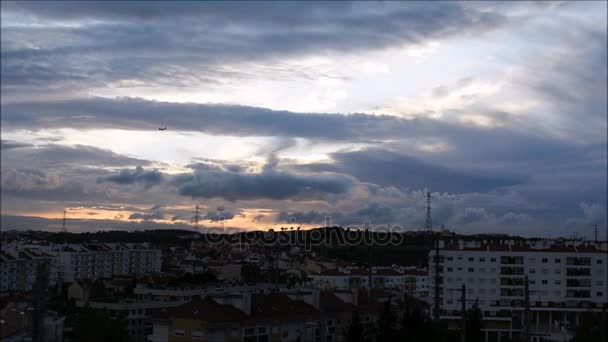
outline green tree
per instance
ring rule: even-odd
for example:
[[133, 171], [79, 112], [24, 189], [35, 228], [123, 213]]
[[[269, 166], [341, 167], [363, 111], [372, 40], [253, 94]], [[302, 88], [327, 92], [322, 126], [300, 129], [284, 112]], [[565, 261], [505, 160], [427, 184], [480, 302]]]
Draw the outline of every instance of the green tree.
[[347, 336], [346, 340], [350, 342], [365, 342], [363, 328], [360, 318], [359, 314], [356, 310], [352, 316], [352, 318], [345, 335]]
[[261, 278], [261, 271], [259, 267], [257, 265], [253, 264], [247, 264], [243, 265], [240, 272], [242, 281], [248, 283], [252, 283], [259, 282]]
[[466, 342], [479, 342], [483, 341], [483, 337], [482, 330], [483, 326], [482, 317], [482, 313], [480, 309], [477, 300], [473, 305], [466, 313]]
[[396, 323], [397, 319], [392, 309], [390, 300], [384, 303], [383, 309], [380, 314], [378, 321], [377, 335], [378, 339], [377, 340], [381, 342], [384, 341], [393, 341], [397, 339], [397, 332], [395, 328]]
[[605, 318], [606, 314], [603, 314], [604, 316], [602, 320], [602, 313], [585, 312], [587, 313], [584, 313], [576, 330], [574, 336], [571, 340], [571, 342], [583, 342], [602, 341], [602, 329], [607, 329], [608, 325], [608, 319]]
[[98, 342], [112, 341], [121, 342], [126, 342], [129, 340], [127, 330], [127, 324], [123, 317], [110, 317], [108, 313], [103, 310], [93, 309], [86, 305], [78, 315], [75, 323], [74, 330], [75, 340], [79, 341]]

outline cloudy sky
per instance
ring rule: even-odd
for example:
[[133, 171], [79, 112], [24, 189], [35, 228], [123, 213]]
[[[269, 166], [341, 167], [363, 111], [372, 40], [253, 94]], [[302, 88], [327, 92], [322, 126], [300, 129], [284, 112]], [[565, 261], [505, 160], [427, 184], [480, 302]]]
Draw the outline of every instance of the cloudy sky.
[[[607, 2], [470, 2], [418, 3], [414, 2], [264, 3], [21, 2], [1, 1], [1, 168], [2, 230], [33, 221], [25, 216], [59, 219], [65, 207], [77, 228], [184, 225], [191, 224], [194, 205], [201, 205], [201, 225], [252, 228], [322, 225], [326, 217], [340, 225], [398, 225], [418, 230], [425, 222], [425, 191], [433, 193], [433, 224], [462, 233], [493, 232], [548, 236], [592, 235], [593, 225], [606, 226], [607, 184]], [[48, 220], [49, 229], [58, 229], [57, 220]]]

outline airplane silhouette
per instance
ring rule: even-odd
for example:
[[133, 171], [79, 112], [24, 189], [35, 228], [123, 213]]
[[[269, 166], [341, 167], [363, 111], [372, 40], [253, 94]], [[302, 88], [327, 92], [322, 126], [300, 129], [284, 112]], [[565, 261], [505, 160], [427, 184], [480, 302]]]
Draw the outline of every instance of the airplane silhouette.
[[161, 128], [158, 128], [159, 131], [163, 131], [167, 129], [166, 125], [165, 127]]

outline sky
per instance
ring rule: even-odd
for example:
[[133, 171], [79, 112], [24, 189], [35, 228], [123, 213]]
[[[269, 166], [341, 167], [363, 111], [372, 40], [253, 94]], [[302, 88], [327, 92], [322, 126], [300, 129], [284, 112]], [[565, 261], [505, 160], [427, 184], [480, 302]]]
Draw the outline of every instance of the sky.
[[505, 233], [529, 236], [592, 236], [595, 223], [605, 232], [607, 216], [607, 3], [602, 1], [540, 2], [139, 2], [1, 2], [1, 229], [26, 228], [60, 229], [64, 208], [72, 230], [192, 227], [195, 205], [200, 205], [200, 226], [257, 229], [299, 226], [306, 228], [325, 225], [327, 219], [341, 226], [395, 226], [420, 230], [426, 222], [426, 193], [431, 192], [433, 225], [461, 233]]

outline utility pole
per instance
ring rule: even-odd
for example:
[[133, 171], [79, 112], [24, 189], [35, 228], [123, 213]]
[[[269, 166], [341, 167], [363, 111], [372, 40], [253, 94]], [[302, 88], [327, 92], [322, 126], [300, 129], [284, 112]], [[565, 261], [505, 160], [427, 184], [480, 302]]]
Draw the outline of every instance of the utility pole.
[[432, 230], [432, 225], [431, 206], [431, 193], [429, 192], [427, 192], [427, 204], [426, 217], [425, 228], [428, 230]]
[[466, 286], [463, 282], [460, 292], [461, 290], [461, 342], [466, 342]]
[[435, 285], [434, 290], [434, 304], [433, 317], [436, 321], [440, 319], [441, 305], [441, 291], [440, 282], [441, 284], [440, 266], [439, 261], [440, 257], [439, 250], [439, 240], [435, 238], [435, 247], [434, 264], [435, 270], [434, 281]]
[[67, 232], [66, 223], [66, 217], [67, 211], [65, 208], [63, 211], [62, 231], [63, 233]]
[[594, 226], [594, 230], [595, 240], [594, 238], [595, 243], [598, 243], [598, 226], [597, 222]]
[[523, 326], [524, 340], [526, 342], [530, 342], [530, 306], [530, 294], [528, 277], [527, 274], [524, 278], [524, 287], [525, 297], [524, 302], [525, 300], [524, 319], [524, 328]]
[[373, 232], [369, 231], [369, 244], [370, 242], [368, 253], [368, 282], [370, 293], [370, 297], [371, 295], [371, 291], [373, 287], [373, 236]]
[[608, 330], [607, 324], [608, 326], [607, 307], [608, 304], [604, 303], [602, 309], [600, 327], [600, 341], [605, 341], [608, 337], [607, 328]]

